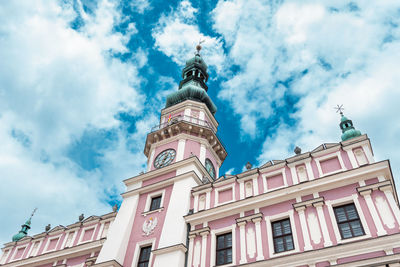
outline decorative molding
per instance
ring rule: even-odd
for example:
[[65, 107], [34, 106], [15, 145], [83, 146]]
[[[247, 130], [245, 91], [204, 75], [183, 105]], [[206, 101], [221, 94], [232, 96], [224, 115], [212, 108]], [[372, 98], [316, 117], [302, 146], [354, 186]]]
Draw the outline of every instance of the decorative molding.
[[187, 249], [185, 245], [181, 244], [177, 244], [175, 245], [170, 246], [162, 248], [161, 248], [154, 250], [152, 250], [152, 253], [155, 255], [160, 255], [171, 252], [176, 251], [182, 251], [184, 254], [187, 250]]
[[300, 191], [302, 195], [311, 194], [336, 188], [339, 183], [342, 186], [350, 185], [359, 181], [376, 177], [379, 175], [383, 175], [393, 180], [389, 166], [389, 162], [386, 160], [355, 169], [352, 169], [342, 172], [326, 176], [304, 183], [290, 186], [272, 191], [263, 193], [253, 197], [235, 201], [234, 203], [230, 203], [216, 207], [211, 208], [202, 212], [184, 216], [186, 222], [197, 224], [205, 221], [209, 221], [240, 213], [242, 211], [248, 210], [248, 206], [264, 206], [268, 203], [268, 206], [290, 200], [296, 198]]

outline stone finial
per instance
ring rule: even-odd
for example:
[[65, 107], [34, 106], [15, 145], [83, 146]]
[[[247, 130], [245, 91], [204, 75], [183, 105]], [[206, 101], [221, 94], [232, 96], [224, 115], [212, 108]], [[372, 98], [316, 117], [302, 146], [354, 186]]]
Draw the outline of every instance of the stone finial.
[[51, 228], [51, 224], [49, 224], [45, 227], [45, 231], [48, 232]]
[[78, 217], [80, 218], [78, 218], [80, 222], [84, 220], [84, 214], [83, 213]]
[[250, 170], [252, 168], [252, 164], [249, 162], [247, 162], [245, 166], [247, 170]]
[[294, 150], [295, 154], [297, 155], [301, 154], [301, 147], [300, 149], [297, 145]]
[[116, 212], [118, 210], [118, 206], [116, 203], [112, 208], [113, 212]]

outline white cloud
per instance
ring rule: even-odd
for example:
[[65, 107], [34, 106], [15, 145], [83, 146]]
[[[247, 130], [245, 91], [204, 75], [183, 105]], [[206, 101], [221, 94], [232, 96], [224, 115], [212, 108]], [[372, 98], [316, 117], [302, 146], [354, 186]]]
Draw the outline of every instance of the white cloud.
[[[149, 127], [146, 123], [155, 121], [151, 114], [136, 123], [138, 130], [129, 137], [125, 137], [121, 123], [114, 117], [121, 112], [136, 114], [143, 110], [144, 97], [137, 89], [141, 81], [137, 68], [143, 66], [147, 60], [146, 52], [139, 49], [130, 62], [123, 62], [117, 58], [112, 57], [112, 53], [123, 53], [129, 50], [126, 46], [131, 36], [137, 33], [136, 25], [130, 24], [124, 35], [115, 31], [113, 27], [124, 19], [114, 2], [104, 0], [99, 2], [93, 13], [85, 14], [82, 8], [77, 13], [67, 1], [60, 5], [56, 2], [40, 1], [4, 1], [0, 5], [0, 136], [2, 143], [0, 150], [1, 195], [2, 199], [0, 206], [2, 214], [15, 214], [0, 222], [2, 230], [0, 241], [5, 243], [20, 230], [20, 226], [36, 205], [39, 209], [33, 220], [32, 233], [42, 232], [47, 222], [53, 225], [73, 223], [81, 212], [100, 215], [111, 210], [105, 202], [109, 196], [105, 190], [122, 188], [121, 180], [138, 173], [146, 162], [141, 149], [136, 148], [137, 139], [144, 140], [145, 134], [142, 127]], [[71, 146], [87, 130], [100, 131], [113, 131], [116, 135], [113, 145], [99, 150], [103, 166], [89, 171], [82, 168], [67, 156]], [[71, 28], [71, 22], [79, 15], [84, 21], [78, 31]]]
[[200, 40], [204, 41], [201, 54], [209, 66], [214, 67], [219, 75], [224, 68], [225, 58], [221, 39], [219, 38], [208, 36], [201, 33], [196, 23], [195, 15], [199, 11], [191, 6], [190, 1], [182, 0], [176, 10], [171, 11], [169, 14], [161, 16], [152, 34], [155, 41], [155, 46], [166, 55], [179, 65], [184, 65], [185, 61], [194, 56], [195, 49], [196, 45]]
[[[300, 99], [296, 107], [298, 111], [291, 115], [298, 122], [294, 126], [284, 121], [277, 125], [277, 132], [266, 138], [259, 160], [260, 165], [269, 159], [283, 159], [293, 154], [293, 145], [299, 145], [304, 150], [310, 150], [324, 142], [340, 142], [339, 117], [332, 108], [337, 104], [342, 104], [346, 107], [345, 114], [352, 119], [356, 127], [370, 136], [378, 160], [390, 158], [395, 166], [400, 166], [400, 158], [396, 150], [399, 144], [398, 136], [400, 123], [397, 113], [398, 86], [400, 74], [396, 64], [400, 59], [400, 36], [398, 11], [400, 7], [399, 1], [371, 2], [355, 1], [350, 4], [340, 1], [325, 3], [318, 1], [288, 1], [280, 4], [263, 1], [232, 0], [219, 2], [213, 13], [214, 29], [224, 37], [229, 49], [228, 59], [239, 66], [239, 71], [225, 82], [218, 97], [229, 102], [233, 110], [241, 119], [241, 128], [244, 135], [253, 137], [258, 134], [257, 126], [261, 119], [267, 119], [274, 114], [271, 105], [281, 105], [283, 94], [295, 94]], [[398, 180], [400, 172], [395, 171]]]

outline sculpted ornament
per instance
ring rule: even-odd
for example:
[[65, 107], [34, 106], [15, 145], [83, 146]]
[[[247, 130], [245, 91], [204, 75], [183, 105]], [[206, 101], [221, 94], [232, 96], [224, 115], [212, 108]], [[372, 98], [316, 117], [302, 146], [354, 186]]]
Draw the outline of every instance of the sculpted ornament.
[[153, 233], [154, 230], [157, 225], [158, 221], [157, 218], [150, 217], [149, 220], [145, 220], [143, 224], [142, 229], [144, 233], [143, 235], [149, 236], [149, 235]]

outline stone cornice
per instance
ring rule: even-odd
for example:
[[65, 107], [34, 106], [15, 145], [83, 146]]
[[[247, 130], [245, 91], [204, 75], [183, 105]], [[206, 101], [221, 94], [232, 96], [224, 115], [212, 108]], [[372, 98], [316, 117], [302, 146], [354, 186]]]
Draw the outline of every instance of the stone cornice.
[[386, 160], [357, 168], [326, 176], [313, 180], [307, 182], [286, 187], [260, 194], [253, 197], [240, 200], [225, 204], [193, 214], [184, 216], [187, 223], [200, 223], [204, 221], [208, 221], [240, 213], [242, 211], [263, 206], [267, 203], [271, 205], [294, 199], [300, 194], [303, 195], [312, 194], [317, 191], [323, 191], [338, 187], [337, 186], [338, 182], [340, 182], [341, 186], [352, 184], [361, 180], [365, 180], [370, 178], [374, 178], [378, 175], [385, 175], [388, 179], [393, 180], [388, 161]]
[[202, 183], [201, 180], [194, 171], [190, 171], [180, 175], [172, 177], [156, 183], [145, 186], [128, 191], [120, 195], [124, 198], [143, 193], [152, 191], [160, 187], [164, 187], [170, 185], [171, 185], [176, 181], [190, 177], [193, 177], [196, 182], [198, 183]]
[[361, 194], [364, 192], [372, 192], [373, 190], [377, 190], [382, 187], [382, 188], [386, 186], [393, 186], [390, 180], [385, 180], [387, 181], [384, 181], [376, 183], [373, 184], [360, 187], [357, 188], [357, 192]]
[[324, 198], [322, 197], [318, 197], [320, 198], [314, 198], [306, 201], [298, 202], [293, 204], [293, 208], [296, 209], [303, 207], [307, 207], [312, 206], [318, 203], [324, 203]]
[[115, 260], [111, 260], [109, 261], [103, 262], [92, 265], [90, 266], [97, 267], [123, 267], [122, 265]]
[[[205, 177], [209, 178], [210, 183], [212, 180], [207, 176], [209, 176], [207, 171], [205, 168], [196, 156], [192, 156], [192, 157], [176, 162], [173, 163], [165, 167], [158, 169], [153, 170], [127, 179], [123, 180], [124, 184], [128, 187], [128, 186], [136, 183], [141, 181], [145, 181], [159, 176], [169, 172], [175, 171], [179, 168], [187, 166], [194, 163], [199, 170], [202, 174]], [[204, 184], [202, 182], [198, 184], [200, 185]]]
[[156, 249], [157, 250], [152, 250], [152, 253], [155, 255], [159, 255], [167, 253], [174, 251], [182, 251], [184, 254], [187, 250], [186, 246], [181, 243], [179, 244], [178, 244], [162, 248]]
[[208, 227], [204, 227], [196, 230], [193, 230], [189, 232], [189, 236], [194, 235], [199, 235], [203, 233], [208, 233], [209, 235], [210, 231], [210, 227], [206, 226]]
[[259, 213], [253, 214], [248, 216], [242, 217], [235, 219], [237, 224], [239, 224], [243, 222], [250, 222], [257, 219], [262, 219], [263, 217], [263, 215], [260, 211]]

